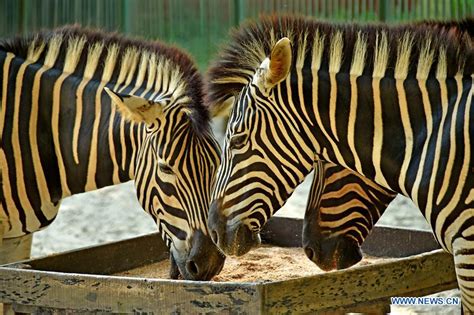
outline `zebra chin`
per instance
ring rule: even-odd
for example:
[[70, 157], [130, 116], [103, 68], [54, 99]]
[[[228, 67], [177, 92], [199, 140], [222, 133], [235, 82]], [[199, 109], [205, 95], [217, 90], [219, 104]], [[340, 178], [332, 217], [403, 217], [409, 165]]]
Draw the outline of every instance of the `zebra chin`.
[[170, 260], [171, 264], [169, 274], [171, 279], [179, 279], [181, 277], [187, 280], [195, 280], [206, 281], [210, 280], [222, 270], [225, 260], [225, 256], [213, 242], [208, 235], [205, 235], [201, 230], [195, 230], [191, 240], [191, 247], [189, 251], [185, 253], [178, 252], [172, 248], [170, 252]]
[[325, 271], [338, 270], [348, 268], [356, 264], [361, 261], [363, 256], [359, 244], [354, 239], [342, 235], [334, 237], [324, 237], [322, 236], [303, 239], [303, 247], [307, 257], [317, 265], [321, 269]]

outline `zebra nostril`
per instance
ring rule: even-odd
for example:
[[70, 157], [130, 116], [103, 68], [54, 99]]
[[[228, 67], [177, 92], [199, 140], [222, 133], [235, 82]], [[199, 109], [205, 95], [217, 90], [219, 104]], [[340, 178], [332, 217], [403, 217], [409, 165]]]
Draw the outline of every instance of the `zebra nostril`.
[[311, 260], [313, 260], [313, 258], [315, 254], [313, 249], [309, 247], [305, 247], [304, 250], [305, 253], [307, 257]]
[[218, 245], [218, 233], [214, 230], [212, 230], [211, 233], [211, 238], [213, 242], [217, 245]]
[[194, 261], [190, 260], [191, 261], [188, 261], [186, 265], [188, 272], [194, 276], [198, 275], [199, 269], [197, 265]]

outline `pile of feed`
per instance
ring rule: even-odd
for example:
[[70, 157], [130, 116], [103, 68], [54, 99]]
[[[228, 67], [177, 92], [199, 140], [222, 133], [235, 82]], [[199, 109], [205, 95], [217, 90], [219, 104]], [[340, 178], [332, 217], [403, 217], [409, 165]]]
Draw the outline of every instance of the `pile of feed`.
[[[325, 272], [320, 269], [311, 261], [306, 256], [302, 248], [287, 248], [263, 245], [240, 257], [227, 257], [224, 267], [220, 274], [214, 277], [211, 281], [224, 282], [239, 282], [276, 281], [297, 278], [319, 274]], [[121, 276], [128, 276], [167, 279], [170, 266], [169, 260], [163, 261], [127, 271], [117, 274]], [[371, 257], [365, 257], [358, 265], [373, 264], [387, 259]]]

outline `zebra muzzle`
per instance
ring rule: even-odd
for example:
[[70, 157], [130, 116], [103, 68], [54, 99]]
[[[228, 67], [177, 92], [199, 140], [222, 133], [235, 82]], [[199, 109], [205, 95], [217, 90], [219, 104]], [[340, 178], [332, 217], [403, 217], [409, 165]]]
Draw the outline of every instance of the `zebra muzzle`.
[[360, 247], [354, 239], [342, 236], [338, 236], [336, 237], [317, 237], [313, 239], [313, 241], [304, 240], [304, 250], [308, 258], [314, 262], [318, 267], [325, 271], [345, 269], [354, 265], [362, 259], [362, 253]]
[[226, 255], [241, 256], [249, 252], [252, 248], [257, 247], [260, 243], [260, 235], [251, 230], [247, 225], [240, 221], [234, 224], [230, 225], [227, 224], [227, 218], [221, 214], [219, 207], [220, 203], [220, 200], [216, 200], [211, 205], [209, 216], [208, 225], [212, 240]]
[[225, 261], [225, 257], [212, 241], [209, 236], [199, 230], [195, 230], [192, 234], [190, 244], [191, 244], [190, 249], [186, 253], [174, 251], [170, 254], [171, 267], [170, 268], [170, 278], [175, 279], [183, 278], [187, 280], [202, 280], [206, 281], [211, 279], [221, 271]]

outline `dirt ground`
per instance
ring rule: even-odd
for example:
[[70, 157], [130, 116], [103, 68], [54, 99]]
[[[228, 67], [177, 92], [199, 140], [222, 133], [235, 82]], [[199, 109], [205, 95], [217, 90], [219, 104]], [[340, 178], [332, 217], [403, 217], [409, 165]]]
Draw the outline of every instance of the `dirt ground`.
[[[92, 192], [77, 195], [67, 198], [63, 201], [57, 218], [49, 227], [35, 234], [33, 242], [32, 256], [36, 257], [63, 251], [132, 237], [156, 231], [156, 227], [151, 217], [142, 210], [135, 197], [135, 190], [132, 181], [124, 184], [105, 188]], [[420, 229], [431, 229], [420, 212], [409, 199], [399, 196], [391, 203], [378, 224]], [[303, 217], [312, 177], [311, 173], [306, 180], [298, 188], [283, 208], [276, 215], [290, 217]], [[447, 314], [459, 312], [459, 308], [437, 306], [432, 308], [394, 307], [393, 311], [397, 314], [414, 314], [422, 311], [432, 313]], [[459, 295], [457, 291], [447, 291], [440, 294], [447, 296]], [[217, 135], [222, 137], [221, 132]]]

